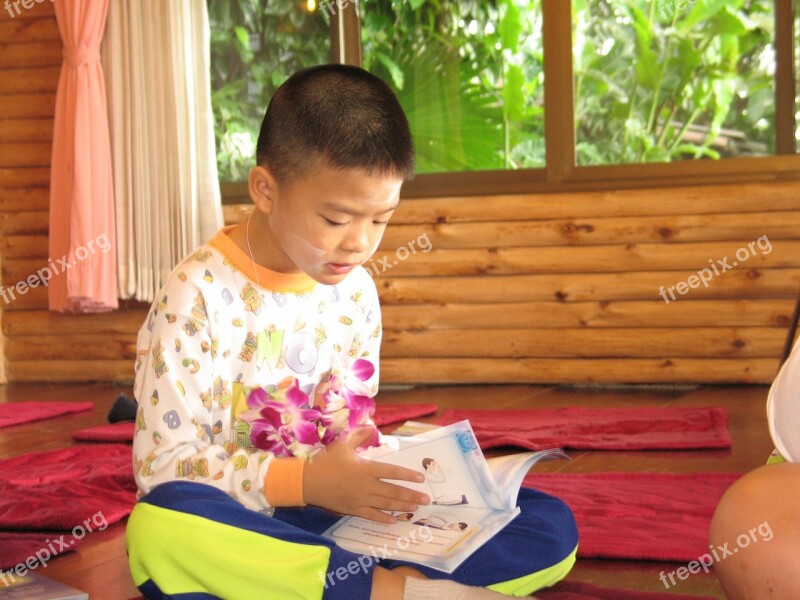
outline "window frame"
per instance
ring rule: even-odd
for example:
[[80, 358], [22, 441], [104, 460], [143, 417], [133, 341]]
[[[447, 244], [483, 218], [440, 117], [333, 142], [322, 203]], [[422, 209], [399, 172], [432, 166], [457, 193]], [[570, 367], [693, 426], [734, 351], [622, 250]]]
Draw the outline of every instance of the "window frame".
[[[403, 186], [402, 198], [413, 198], [591, 191], [596, 190], [701, 185], [794, 179], [800, 179], [800, 154], [796, 153], [795, 126], [794, 2], [774, 0], [776, 69], [775, 76], [775, 152], [773, 156], [593, 166], [578, 166], [575, 159], [574, 102], [562, 102], [562, 98], [573, 98], [572, 1], [542, 0], [545, 95], [545, 148], [546, 164], [543, 168], [420, 174]], [[358, 0], [330, 0], [338, 9], [330, 21], [330, 61], [361, 66], [361, 57], [359, 5]], [[223, 204], [238, 204], [248, 201], [247, 182], [221, 184]]]

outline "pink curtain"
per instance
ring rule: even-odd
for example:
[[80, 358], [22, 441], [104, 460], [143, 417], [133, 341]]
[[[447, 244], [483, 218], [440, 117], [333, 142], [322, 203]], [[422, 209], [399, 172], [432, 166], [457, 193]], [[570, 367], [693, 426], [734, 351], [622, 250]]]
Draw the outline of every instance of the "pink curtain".
[[104, 78], [100, 60], [100, 48], [110, 0], [67, 0], [53, 3], [64, 48], [64, 56], [57, 93], [51, 167], [49, 252], [54, 272], [49, 282], [49, 309], [61, 312], [99, 312], [118, 308], [114, 204], [111, 155]]

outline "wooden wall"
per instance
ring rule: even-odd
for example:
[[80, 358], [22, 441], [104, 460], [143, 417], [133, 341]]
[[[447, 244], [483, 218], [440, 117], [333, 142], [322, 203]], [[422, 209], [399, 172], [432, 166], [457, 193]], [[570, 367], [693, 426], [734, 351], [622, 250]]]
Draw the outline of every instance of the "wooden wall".
[[[415, 383], [510, 382], [769, 382], [773, 378], [800, 282], [800, 181], [721, 186], [508, 196], [404, 200], [372, 263], [384, 308], [383, 382]], [[50, 2], [13, 19], [0, 17], [0, 247], [3, 288], [23, 280], [46, 264], [49, 161], [54, 99], [60, 64], [60, 44]], [[10, 381], [131, 381], [135, 338], [147, 309], [135, 305], [113, 313], [85, 317], [48, 313], [46, 289], [39, 287], [8, 303], [1, 301], [6, 374]], [[746, 261], [666, 305], [658, 289], [672, 287], [725, 256], [732, 266], [736, 251], [765, 235], [772, 249], [768, 255], [756, 245]], [[235, 223], [244, 213], [244, 206], [226, 207], [226, 221]]]

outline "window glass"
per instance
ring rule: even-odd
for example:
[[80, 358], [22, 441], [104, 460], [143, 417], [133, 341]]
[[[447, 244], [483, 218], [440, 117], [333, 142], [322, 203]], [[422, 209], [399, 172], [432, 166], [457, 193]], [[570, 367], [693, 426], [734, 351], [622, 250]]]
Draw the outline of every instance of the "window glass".
[[255, 149], [261, 122], [269, 100], [277, 87], [294, 72], [305, 67], [329, 62], [329, 13], [319, 9], [314, 1], [302, 2], [291, 0], [208, 0], [211, 35], [211, 82], [219, 174], [221, 181], [244, 181], [255, 162]]
[[772, 0], [573, 0], [573, 43], [576, 138], [576, 160], [579, 165], [632, 163], [769, 155], [774, 153], [774, 85], [775, 65], [774, 36], [774, 6]]
[[544, 163], [544, 100], [542, 58], [542, 18], [539, 0], [500, 0], [489, 2], [473, 0], [361, 0], [363, 66], [386, 81], [397, 94], [410, 122], [415, 143], [418, 172], [428, 173], [541, 167]]

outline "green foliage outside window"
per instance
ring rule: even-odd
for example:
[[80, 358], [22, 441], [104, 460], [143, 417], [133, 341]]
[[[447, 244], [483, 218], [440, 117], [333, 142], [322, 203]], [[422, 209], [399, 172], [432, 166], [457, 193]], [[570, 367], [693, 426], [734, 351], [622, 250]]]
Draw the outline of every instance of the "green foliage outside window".
[[211, 35], [211, 80], [218, 168], [221, 181], [244, 181], [255, 160], [255, 148], [261, 121], [272, 94], [293, 72], [305, 67], [328, 62], [329, 50], [328, 22], [324, 13], [304, 11], [305, 3], [289, 0], [208, 0]]
[[362, 32], [363, 66], [381, 77], [394, 88], [409, 119], [414, 137], [419, 173], [541, 167], [544, 163], [544, 105], [540, 0], [363, 0], [362, 5]]
[[772, 0], [573, 0], [574, 31], [573, 38], [576, 110], [576, 151], [578, 164], [616, 164], [769, 154], [774, 153], [774, 10]]

